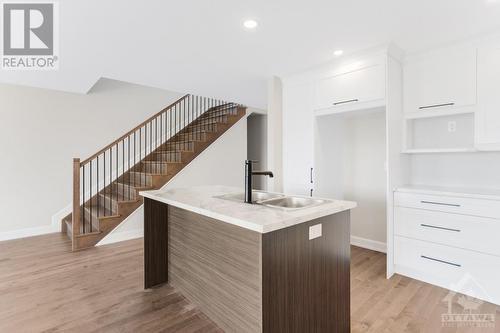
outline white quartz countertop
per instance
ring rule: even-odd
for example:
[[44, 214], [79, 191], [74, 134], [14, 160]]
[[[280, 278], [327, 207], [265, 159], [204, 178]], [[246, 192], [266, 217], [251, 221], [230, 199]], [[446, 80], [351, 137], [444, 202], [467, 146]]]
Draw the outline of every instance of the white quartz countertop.
[[500, 189], [479, 189], [465, 188], [443, 187], [434, 186], [412, 185], [406, 185], [399, 187], [394, 190], [398, 192], [414, 193], [423, 194], [438, 195], [470, 198], [492, 200], [500, 200]]
[[267, 233], [329, 215], [352, 209], [358, 205], [355, 202], [325, 199], [329, 201], [320, 205], [294, 210], [286, 210], [278, 208], [272, 208], [257, 204], [248, 204], [241, 202], [232, 201], [216, 197], [221, 195], [243, 193], [243, 188], [220, 186], [201, 186], [195, 187], [166, 190], [144, 191], [139, 193], [142, 196], [202, 215], [251, 230], [261, 233]]

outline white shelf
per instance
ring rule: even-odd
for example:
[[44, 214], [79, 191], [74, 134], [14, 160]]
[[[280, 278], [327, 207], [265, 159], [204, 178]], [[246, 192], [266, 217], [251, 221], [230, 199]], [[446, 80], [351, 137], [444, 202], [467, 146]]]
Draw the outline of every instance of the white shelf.
[[480, 199], [495, 200], [500, 200], [500, 189], [490, 188], [492, 189], [486, 188], [481, 189], [479, 188], [467, 188], [447, 187], [439, 186], [417, 185], [404, 185], [393, 190], [395, 191], [409, 193], [427, 194], [434, 195], [456, 196], [461, 197], [467, 197]]
[[416, 119], [431, 118], [457, 115], [475, 113], [475, 106], [470, 106], [468, 107], [464, 107], [457, 109], [430, 110], [425, 110], [414, 112], [409, 113], [405, 113], [405, 119], [408, 120]]
[[425, 154], [444, 153], [460, 153], [477, 152], [477, 149], [473, 148], [436, 148], [434, 149], [406, 149], [402, 151], [402, 153], [407, 154]]

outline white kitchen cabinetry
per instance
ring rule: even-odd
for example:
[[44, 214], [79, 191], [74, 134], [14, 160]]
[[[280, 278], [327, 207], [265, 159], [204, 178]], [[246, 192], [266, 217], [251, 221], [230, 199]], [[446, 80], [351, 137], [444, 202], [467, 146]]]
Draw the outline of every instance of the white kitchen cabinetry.
[[476, 147], [481, 150], [500, 150], [500, 96], [499, 92], [500, 82], [500, 42], [491, 45], [479, 48], [478, 53], [478, 107], [476, 113]]
[[476, 95], [477, 53], [475, 47], [462, 50], [455, 50], [448, 52], [441, 52], [437, 54], [426, 55], [411, 59], [404, 65], [404, 109], [406, 113], [436, 110], [437, 111], [453, 109], [459, 109], [462, 107], [471, 106], [476, 104]]
[[412, 187], [398, 189], [394, 194], [394, 225], [394, 256], [395, 272], [404, 275], [488, 301], [500, 304], [500, 287], [498, 283], [500, 276], [500, 246], [497, 237], [500, 232], [500, 194], [467, 193], [463, 190], [457, 191], [452, 189], [436, 190]]
[[309, 82], [284, 82], [283, 88], [283, 176], [284, 192], [288, 194], [307, 195], [311, 195], [313, 188], [312, 177], [314, 141], [312, 104], [313, 84]]
[[382, 64], [374, 64], [367, 67], [354, 70], [318, 80], [316, 83], [315, 104], [315, 110], [330, 108], [340, 108], [348, 106], [355, 108], [360, 108], [361, 106], [353, 104], [359, 104], [379, 100], [384, 101], [385, 97], [385, 66]]

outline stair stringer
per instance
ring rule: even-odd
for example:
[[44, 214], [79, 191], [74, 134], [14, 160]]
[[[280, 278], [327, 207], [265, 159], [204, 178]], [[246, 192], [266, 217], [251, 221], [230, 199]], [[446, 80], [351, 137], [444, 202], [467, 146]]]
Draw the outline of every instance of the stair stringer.
[[[246, 128], [248, 113], [228, 129], [170, 179], [166, 184], [161, 187], [161, 190], [182, 186], [205, 185], [213, 185], [213, 182], [201, 183], [192, 180], [184, 183], [189, 173], [200, 168], [203, 163], [211, 164], [206, 160], [217, 160], [218, 156], [223, 156], [230, 159], [232, 165], [219, 170], [215, 174], [223, 175], [225, 179], [225, 183], [218, 183], [218, 185], [223, 185], [243, 187], [243, 172], [244, 174], [243, 162], [246, 158], [246, 143], [247, 137]], [[143, 237], [143, 203], [126, 218], [102, 239], [95, 246], [99, 246], [132, 239]], [[226, 148], [236, 141], [242, 142], [244, 149], [240, 147], [232, 154], [227, 154]], [[227, 179], [227, 172], [228, 168], [235, 168], [241, 175]], [[214, 177], [214, 169], [210, 169], [209, 177], [199, 177], [205, 179], [219, 179], [219, 177]], [[216, 163], [214, 168], [219, 168]]]

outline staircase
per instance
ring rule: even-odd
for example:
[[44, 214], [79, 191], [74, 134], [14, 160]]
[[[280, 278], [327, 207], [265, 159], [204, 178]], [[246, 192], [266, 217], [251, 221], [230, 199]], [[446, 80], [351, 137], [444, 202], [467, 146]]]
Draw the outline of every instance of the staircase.
[[191, 95], [186, 95], [82, 162], [77, 157], [73, 161], [73, 205], [72, 212], [62, 220], [62, 229], [72, 241], [72, 251], [88, 248], [95, 245], [143, 204], [143, 198], [139, 195], [140, 191], [158, 189], [162, 187], [207, 147], [245, 115], [246, 108], [237, 104]]

